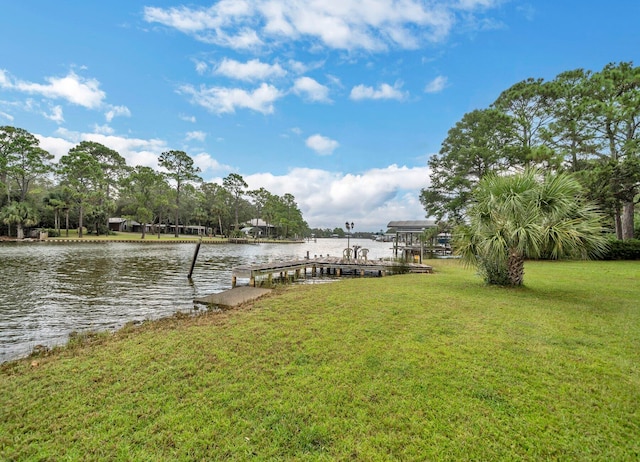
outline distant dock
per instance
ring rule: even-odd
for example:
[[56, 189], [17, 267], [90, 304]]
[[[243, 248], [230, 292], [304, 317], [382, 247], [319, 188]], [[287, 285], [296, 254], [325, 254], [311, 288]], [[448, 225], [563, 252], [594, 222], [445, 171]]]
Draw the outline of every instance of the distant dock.
[[232, 268], [232, 287], [236, 287], [238, 278], [249, 279], [249, 286], [256, 287], [265, 281], [267, 285], [271, 285], [274, 276], [282, 280], [294, 280], [325, 275], [338, 277], [343, 276], [358, 276], [363, 277], [368, 276], [381, 277], [389, 274], [410, 273], [433, 273], [433, 268], [428, 265], [417, 263], [401, 263], [390, 261], [378, 260], [350, 259], [334, 257], [321, 257], [319, 258], [272, 262], [260, 264], [239, 266]]

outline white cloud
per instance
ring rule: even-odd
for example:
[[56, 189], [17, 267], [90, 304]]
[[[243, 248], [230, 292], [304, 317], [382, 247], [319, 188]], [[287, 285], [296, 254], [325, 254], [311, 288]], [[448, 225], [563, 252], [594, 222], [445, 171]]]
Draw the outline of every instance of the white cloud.
[[243, 0], [223, 0], [210, 7], [145, 7], [144, 18], [147, 22], [159, 24], [176, 29], [201, 41], [234, 48], [253, 48], [268, 45], [276, 45], [288, 41], [308, 41], [311, 47], [320, 46], [333, 49], [378, 51], [390, 49], [415, 49], [425, 42], [441, 41], [450, 34], [454, 26], [460, 23], [477, 23], [476, 13], [485, 14], [504, 0], [453, 0], [445, 2], [425, 2], [421, 0], [355, 0], [325, 1]]
[[59, 124], [63, 122], [64, 122], [64, 120], [63, 111], [61, 106], [57, 105], [58, 106], [53, 106], [50, 113], [43, 113], [44, 117], [55, 122]]
[[13, 116], [5, 112], [0, 111], [0, 117], [4, 118], [10, 121], [11, 122], [13, 122], [14, 118]]
[[38, 134], [34, 134], [39, 141], [40, 142], [39, 147], [47, 151], [54, 156], [56, 163], [62, 156], [67, 154], [70, 149], [74, 147], [77, 143], [63, 138], [53, 137], [46, 137]]
[[144, 7], [144, 19], [149, 22], [162, 24], [192, 35], [202, 42], [220, 45], [238, 49], [245, 49], [260, 46], [262, 42], [255, 30], [243, 25], [246, 22], [250, 23], [254, 10], [253, 2], [238, 0], [223, 0], [208, 8], [193, 9], [186, 7], [173, 7], [166, 10], [158, 7]]
[[180, 114], [179, 117], [181, 120], [193, 123], [196, 123], [197, 120], [195, 116], [189, 116], [184, 114]]
[[343, 86], [341, 80], [337, 77], [333, 75], [329, 74], [326, 75], [326, 76], [330, 83], [334, 86], [339, 88], [343, 88]]
[[240, 80], [249, 81], [263, 80], [275, 77], [281, 77], [285, 76], [287, 72], [278, 64], [272, 64], [264, 63], [257, 59], [254, 59], [244, 63], [239, 62], [235, 60], [225, 58], [215, 69], [216, 74]]
[[194, 165], [200, 168], [202, 172], [211, 171], [230, 171], [231, 167], [226, 165], [220, 164], [217, 160], [213, 158], [207, 153], [201, 153], [194, 156], [193, 155]]
[[190, 85], [181, 86], [179, 92], [192, 96], [192, 102], [202, 106], [215, 114], [234, 113], [237, 108], [244, 108], [265, 114], [270, 114], [274, 112], [274, 108], [273, 103], [283, 96], [283, 93], [274, 86], [263, 83], [260, 86], [251, 92], [238, 88], [213, 87], [209, 88], [202, 86], [198, 89]]
[[101, 126], [96, 124], [94, 124], [93, 128], [96, 133], [98, 133], [106, 135], [112, 135], [114, 132], [113, 128], [106, 124]]
[[232, 35], [219, 34], [211, 35], [204, 35], [203, 40], [204, 42], [228, 47], [234, 49], [249, 49], [258, 48], [264, 44], [256, 32], [256, 31], [246, 28], [241, 30], [238, 34]]
[[205, 141], [207, 135], [205, 132], [201, 131], [192, 131], [187, 133], [185, 137], [187, 141], [195, 140], [203, 142]]
[[317, 134], [307, 137], [306, 144], [307, 146], [321, 155], [331, 155], [336, 148], [339, 147], [339, 143], [336, 141], [324, 136]]
[[[78, 144], [82, 141], [93, 141], [104, 145], [120, 153], [126, 160], [128, 165], [132, 166], [143, 165], [158, 169], [157, 161], [159, 154], [170, 149], [164, 140], [156, 139], [148, 139], [126, 138], [109, 134], [107, 130], [101, 130], [106, 133], [100, 133], [97, 131], [90, 133], [75, 132], [61, 128], [56, 131], [58, 137], [47, 137], [37, 134], [33, 134], [40, 140], [40, 147], [50, 152], [58, 160], [62, 155], [66, 155], [70, 149]], [[100, 131], [102, 127], [97, 127]]]
[[293, 92], [302, 97], [307, 101], [314, 102], [322, 102], [329, 103], [333, 101], [329, 97], [329, 88], [319, 83], [313, 79], [305, 76], [297, 79], [296, 80], [293, 87]]
[[505, 1], [503, 0], [457, 0], [457, 4], [456, 6], [462, 10], [470, 11], [471, 10], [491, 8], [496, 6]]
[[448, 85], [448, 81], [447, 77], [443, 76], [438, 76], [427, 84], [424, 90], [427, 93], [438, 93], [445, 89]]
[[90, 109], [96, 109], [102, 106], [106, 95], [104, 91], [100, 90], [100, 83], [94, 79], [87, 79], [77, 75], [72, 70], [66, 77], [45, 77], [46, 84], [42, 84], [19, 80], [11, 76], [4, 70], [0, 70], [0, 87], [7, 89], [30, 94], [36, 94], [51, 99], [62, 99], [74, 104]]
[[309, 66], [306, 64], [299, 61], [291, 60], [289, 60], [288, 65], [292, 72], [293, 72], [297, 74], [303, 74], [309, 70]]
[[368, 99], [379, 100], [386, 99], [397, 100], [401, 101], [408, 97], [408, 93], [401, 91], [402, 84], [397, 83], [393, 86], [386, 83], [379, 85], [377, 89], [373, 87], [363, 85], [359, 85], [352, 88], [350, 95], [350, 99], [358, 101]]
[[105, 117], [107, 122], [111, 122], [115, 116], [121, 116], [130, 117], [131, 115], [130, 110], [125, 106], [110, 106], [108, 110], [105, 113]]
[[[93, 141], [104, 145], [116, 151], [126, 159], [128, 165], [133, 166], [141, 165], [159, 169], [158, 158], [161, 153], [170, 149], [164, 140], [156, 139], [147, 139], [129, 138], [112, 135], [112, 131], [106, 126], [96, 126], [93, 133], [83, 133], [70, 131], [63, 128], [57, 130], [57, 137], [46, 137], [35, 133], [42, 148], [53, 154], [56, 162], [71, 149], [82, 141]], [[230, 171], [232, 167], [221, 164], [205, 151], [192, 157], [196, 166], [200, 167], [203, 171]]]
[[205, 62], [201, 61], [197, 61], [195, 62], [195, 66], [196, 72], [200, 75], [202, 75], [206, 73], [208, 69], [208, 64]]
[[298, 168], [292, 170], [285, 175], [277, 176], [267, 173], [243, 176], [252, 190], [264, 187], [272, 193], [280, 195], [290, 193], [294, 195], [305, 219], [311, 227], [330, 228], [340, 226], [346, 219], [353, 220], [361, 230], [377, 231], [385, 228], [388, 221], [424, 219], [425, 212], [419, 200], [420, 189], [428, 185], [429, 171], [427, 167], [412, 167], [391, 165], [384, 168], [372, 169], [356, 175], [316, 169]]

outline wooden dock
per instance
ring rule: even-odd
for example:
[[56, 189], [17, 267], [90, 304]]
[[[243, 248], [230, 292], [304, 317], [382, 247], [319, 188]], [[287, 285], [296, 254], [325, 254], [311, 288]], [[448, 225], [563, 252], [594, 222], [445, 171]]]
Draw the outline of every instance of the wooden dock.
[[432, 273], [432, 266], [416, 263], [400, 263], [392, 261], [379, 260], [351, 259], [332, 257], [319, 257], [321, 258], [273, 262], [251, 265], [245, 265], [232, 268], [232, 287], [236, 287], [238, 277], [249, 279], [249, 286], [256, 287], [258, 283], [265, 281], [267, 285], [271, 285], [274, 275], [281, 280], [293, 280], [324, 275], [337, 277], [349, 275], [354, 276], [385, 276], [389, 274], [414, 273]]

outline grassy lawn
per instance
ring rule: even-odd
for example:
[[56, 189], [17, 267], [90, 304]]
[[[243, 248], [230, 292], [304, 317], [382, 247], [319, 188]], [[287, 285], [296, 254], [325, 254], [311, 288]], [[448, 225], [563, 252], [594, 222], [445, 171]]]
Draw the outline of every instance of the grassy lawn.
[[640, 452], [640, 265], [636, 262], [527, 262], [524, 289], [486, 288], [479, 278], [453, 261], [433, 261], [436, 274], [343, 280], [335, 283], [290, 287], [242, 309], [192, 318], [180, 316], [83, 339], [50, 356], [8, 363], [0, 367], [0, 459], [5, 460], [445, 460], [639, 460]]

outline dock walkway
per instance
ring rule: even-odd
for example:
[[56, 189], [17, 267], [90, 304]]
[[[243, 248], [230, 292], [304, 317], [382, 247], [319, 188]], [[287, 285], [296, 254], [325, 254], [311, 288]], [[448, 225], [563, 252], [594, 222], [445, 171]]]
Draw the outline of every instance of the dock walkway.
[[388, 274], [409, 273], [432, 273], [432, 267], [428, 265], [415, 263], [400, 263], [391, 261], [358, 259], [350, 259], [335, 257], [319, 257], [321, 258], [280, 261], [251, 265], [244, 265], [232, 268], [232, 287], [236, 287], [237, 278], [248, 278], [250, 286], [256, 287], [256, 281], [266, 278], [270, 285], [274, 274], [279, 276], [281, 280], [290, 279], [297, 279], [304, 277], [322, 275], [332, 275], [338, 277], [345, 275], [366, 276], [384, 276]]

